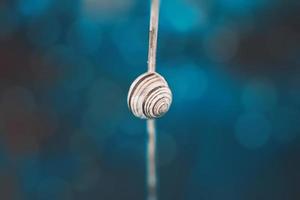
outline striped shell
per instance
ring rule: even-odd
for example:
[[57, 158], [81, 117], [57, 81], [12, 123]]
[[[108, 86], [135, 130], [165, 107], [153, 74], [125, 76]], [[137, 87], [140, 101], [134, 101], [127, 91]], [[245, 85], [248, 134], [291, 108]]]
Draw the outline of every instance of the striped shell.
[[172, 102], [172, 94], [167, 82], [162, 76], [157, 73], [148, 72], [139, 76], [132, 84], [129, 90], [127, 102], [128, 102], [128, 106], [132, 113], [137, 117], [144, 119], [152, 119], [160, 117], [164, 115], [169, 109]]

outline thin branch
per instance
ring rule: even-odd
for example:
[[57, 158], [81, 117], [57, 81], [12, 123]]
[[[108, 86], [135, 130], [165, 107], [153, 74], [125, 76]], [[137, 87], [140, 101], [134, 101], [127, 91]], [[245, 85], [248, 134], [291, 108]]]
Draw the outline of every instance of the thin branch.
[[[155, 120], [151, 119], [147, 121], [148, 142], [147, 149], [147, 182], [148, 196], [148, 200], [157, 200], [157, 185], [156, 162], [156, 135]], [[148, 62], [148, 72], [156, 72], [156, 64], [157, 44], [158, 32], [159, 14], [160, 0], [151, 0], [151, 9], [150, 24], [149, 39]]]
[[157, 183], [156, 164], [156, 139], [155, 120], [150, 119], [152, 120], [147, 120], [148, 141], [147, 150], [147, 178], [148, 200], [157, 200]]
[[159, 18], [159, 14], [160, 0], [151, 0], [151, 12], [150, 23], [149, 42], [148, 61], [148, 71], [151, 72], [155, 72], [156, 68], [156, 58], [157, 46], [158, 30]]

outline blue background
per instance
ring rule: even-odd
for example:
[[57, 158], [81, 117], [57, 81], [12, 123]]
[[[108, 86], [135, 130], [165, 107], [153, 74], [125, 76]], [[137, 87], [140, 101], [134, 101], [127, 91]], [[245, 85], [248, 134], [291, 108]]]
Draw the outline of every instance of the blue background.
[[[115, 200], [140, 200], [146, 197], [145, 161], [146, 135], [145, 122], [134, 118], [127, 108], [126, 97], [129, 86], [136, 76], [146, 71], [149, 17], [149, 1], [127, 0], [1, 0], [0, 5], [0, 200], [75, 200], [92, 199]], [[159, 197], [163, 200], [294, 200], [300, 199], [300, 136], [300, 1], [276, 0], [162, 0], [158, 48], [158, 71], [167, 78], [174, 95], [173, 105], [169, 113], [158, 121], [158, 153]]]

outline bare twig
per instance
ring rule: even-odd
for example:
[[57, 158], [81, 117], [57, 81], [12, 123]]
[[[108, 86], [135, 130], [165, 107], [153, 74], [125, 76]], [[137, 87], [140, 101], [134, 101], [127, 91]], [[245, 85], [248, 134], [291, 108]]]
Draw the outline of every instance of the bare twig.
[[[157, 200], [157, 185], [156, 162], [156, 135], [155, 120], [153, 119], [149, 119], [151, 120], [147, 120], [148, 141], [147, 150], [147, 182], [148, 196], [148, 200]], [[155, 72], [156, 70], [156, 62], [157, 46], [158, 30], [159, 14], [160, 0], [151, 0], [151, 9], [150, 24], [149, 39], [148, 62], [148, 72]]]
[[155, 120], [147, 120], [148, 141], [147, 150], [147, 178], [148, 200], [157, 200], [157, 184], [156, 165], [156, 135], [155, 124]]
[[160, 0], [151, 0], [151, 14], [150, 23], [149, 42], [148, 61], [148, 71], [151, 72], [155, 72], [156, 66], [156, 58], [157, 46], [158, 30], [159, 14]]

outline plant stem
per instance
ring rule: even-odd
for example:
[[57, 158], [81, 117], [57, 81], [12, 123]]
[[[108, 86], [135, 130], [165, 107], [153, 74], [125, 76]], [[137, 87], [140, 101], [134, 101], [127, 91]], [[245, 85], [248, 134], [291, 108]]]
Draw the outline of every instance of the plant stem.
[[[148, 200], [157, 200], [157, 185], [156, 162], [156, 135], [155, 120], [151, 119], [147, 121], [148, 142], [147, 147], [147, 184], [148, 196]], [[150, 24], [149, 39], [148, 62], [148, 72], [156, 72], [156, 62], [157, 46], [158, 30], [159, 18], [159, 14], [160, 0], [151, 0], [151, 9]]]
[[158, 31], [159, 17], [159, 13], [160, 1], [158, 0], [151, 0], [151, 11], [150, 22], [149, 41], [148, 60], [148, 71], [151, 72], [155, 72], [156, 68], [156, 63], [157, 45]]
[[157, 183], [156, 164], [156, 139], [155, 120], [150, 119], [152, 120], [147, 120], [148, 141], [147, 150], [147, 182], [148, 196], [148, 200], [157, 200]]

